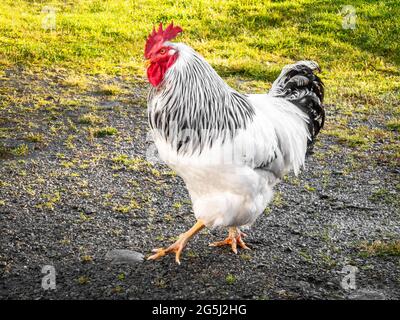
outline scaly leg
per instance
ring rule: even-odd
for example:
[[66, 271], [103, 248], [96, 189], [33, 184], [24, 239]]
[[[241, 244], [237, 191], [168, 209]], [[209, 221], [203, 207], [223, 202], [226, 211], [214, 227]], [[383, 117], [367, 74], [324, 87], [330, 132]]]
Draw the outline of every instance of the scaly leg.
[[237, 245], [244, 249], [250, 250], [250, 249], [245, 243], [242, 239], [242, 236], [246, 236], [244, 233], [239, 230], [239, 228], [235, 227], [230, 227], [229, 230], [229, 234], [227, 238], [225, 240], [216, 242], [210, 244], [210, 246], [217, 246], [230, 245], [234, 253], [237, 254]]
[[151, 251], [156, 253], [152, 255], [147, 258], [147, 260], [155, 260], [160, 258], [171, 252], [175, 252], [175, 259], [178, 264], [180, 264], [180, 256], [183, 250], [190, 238], [191, 238], [202, 229], [206, 226], [205, 225], [202, 221], [198, 220], [194, 226], [186, 232], [180, 235], [177, 241], [167, 248], [166, 249], [160, 248]]

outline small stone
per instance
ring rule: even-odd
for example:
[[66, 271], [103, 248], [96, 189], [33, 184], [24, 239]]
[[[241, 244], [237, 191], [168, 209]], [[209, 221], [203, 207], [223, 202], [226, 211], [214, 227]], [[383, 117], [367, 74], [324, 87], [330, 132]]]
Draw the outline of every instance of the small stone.
[[113, 264], [128, 264], [133, 265], [144, 261], [144, 256], [142, 253], [130, 250], [124, 249], [116, 249], [108, 252], [107, 253], [105, 257], [106, 260], [111, 260], [112, 265]]

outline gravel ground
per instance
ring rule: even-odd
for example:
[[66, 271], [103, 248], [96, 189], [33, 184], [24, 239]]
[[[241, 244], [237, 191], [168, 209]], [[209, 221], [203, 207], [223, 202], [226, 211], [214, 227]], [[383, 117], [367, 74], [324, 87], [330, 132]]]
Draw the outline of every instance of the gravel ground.
[[[376, 155], [382, 148], [378, 145], [367, 151], [356, 151], [323, 134], [316, 145], [315, 154], [308, 159], [307, 167], [299, 177], [290, 176], [278, 186], [273, 204], [248, 232], [247, 243], [252, 249], [235, 255], [227, 248], [210, 248], [208, 243], [222, 239], [227, 235], [225, 230], [204, 231], [192, 240], [184, 252], [181, 266], [176, 265], [172, 255], [158, 261], [140, 261], [140, 255], [129, 257], [131, 250], [147, 256], [153, 248], [167, 245], [194, 223], [189, 197], [181, 179], [162, 164], [151, 164], [145, 160], [146, 151], [152, 144], [146, 140], [147, 128], [145, 102], [147, 87], [137, 79], [88, 77], [85, 83], [70, 83], [66, 70], [51, 70], [47, 74], [13, 70], [0, 80], [0, 91], [3, 107], [0, 111], [1, 142], [0, 163], [0, 299], [7, 299], [248, 299], [400, 299], [400, 260], [398, 252], [370, 251], [368, 243], [398, 243], [400, 237], [399, 188], [399, 169], [377, 160]], [[56, 273], [56, 290], [44, 290], [41, 285], [44, 265], [54, 266]], [[344, 289], [341, 284], [346, 266], [358, 267], [355, 276], [355, 289]], [[327, 106], [328, 120], [335, 115], [336, 106]], [[101, 86], [107, 82], [115, 91]], [[115, 255], [124, 248], [122, 258]], [[32, 138], [32, 132], [40, 137]]]

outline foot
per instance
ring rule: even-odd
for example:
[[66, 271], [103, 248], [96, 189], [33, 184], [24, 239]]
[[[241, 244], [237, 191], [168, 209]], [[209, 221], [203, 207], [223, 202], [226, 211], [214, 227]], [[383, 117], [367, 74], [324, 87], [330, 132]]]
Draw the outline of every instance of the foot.
[[234, 253], [237, 254], [237, 248], [238, 244], [241, 248], [248, 250], [250, 250], [250, 249], [241, 238], [247, 235], [245, 234], [239, 230], [240, 229], [236, 227], [232, 227], [230, 228], [229, 229], [229, 234], [227, 238], [225, 240], [212, 243], [208, 246], [219, 246], [230, 245]]
[[175, 259], [178, 264], [180, 264], [180, 257], [182, 252], [190, 238], [199, 231], [204, 228], [205, 224], [203, 222], [199, 221], [190, 229], [190, 230], [180, 235], [178, 240], [166, 249], [160, 248], [152, 250], [155, 254], [152, 255], [147, 258], [147, 260], [155, 260], [160, 258], [170, 253], [175, 253]]
[[153, 249], [152, 252], [156, 253], [152, 255], [147, 258], [147, 260], [155, 260], [160, 258], [170, 253], [175, 253], [175, 259], [178, 264], [180, 264], [180, 257], [183, 250], [186, 245], [187, 241], [183, 238], [182, 234], [179, 239], [174, 243], [166, 249], [162, 248]]

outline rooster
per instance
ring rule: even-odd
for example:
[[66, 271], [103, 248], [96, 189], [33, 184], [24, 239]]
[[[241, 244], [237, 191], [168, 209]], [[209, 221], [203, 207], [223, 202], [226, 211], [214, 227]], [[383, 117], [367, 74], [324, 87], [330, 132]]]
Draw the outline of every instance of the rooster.
[[183, 179], [189, 192], [197, 221], [191, 229], [180, 235], [177, 241], [168, 247], [155, 249], [149, 259], [153, 260], [175, 252], [175, 260], [179, 264], [182, 251], [190, 238], [204, 228], [228, 228], [228, 236], [225, 240], [209, 244], [215, 246], [229, 245], [235, 254], [239, 248], [249, 249], [242, 238], [246, 235], [240, 230], [253, 224], [272, 199], [274, 186], [287, 173], [292, 170], [297, 175], [305, 162], [306, 154], [310, 152], [316, 137], [324, 123], [325, 113], [322, 105], [324, 93], [323, 83], [314, 72], [320, 69], [314, 61], [302, 61], [285, 66], [267, 94], [242, 94], [230, 87], [200, 54], [185, 44], [171, 42], [183, 29], [170, 23], [164, 30], [162, 24], [149, 35], [145, 47], [145, 58], [148, 64], [147, 71], [148, 80], [152, 86], [148, 96], [148, 119], [154, 141], [161, 159]]

